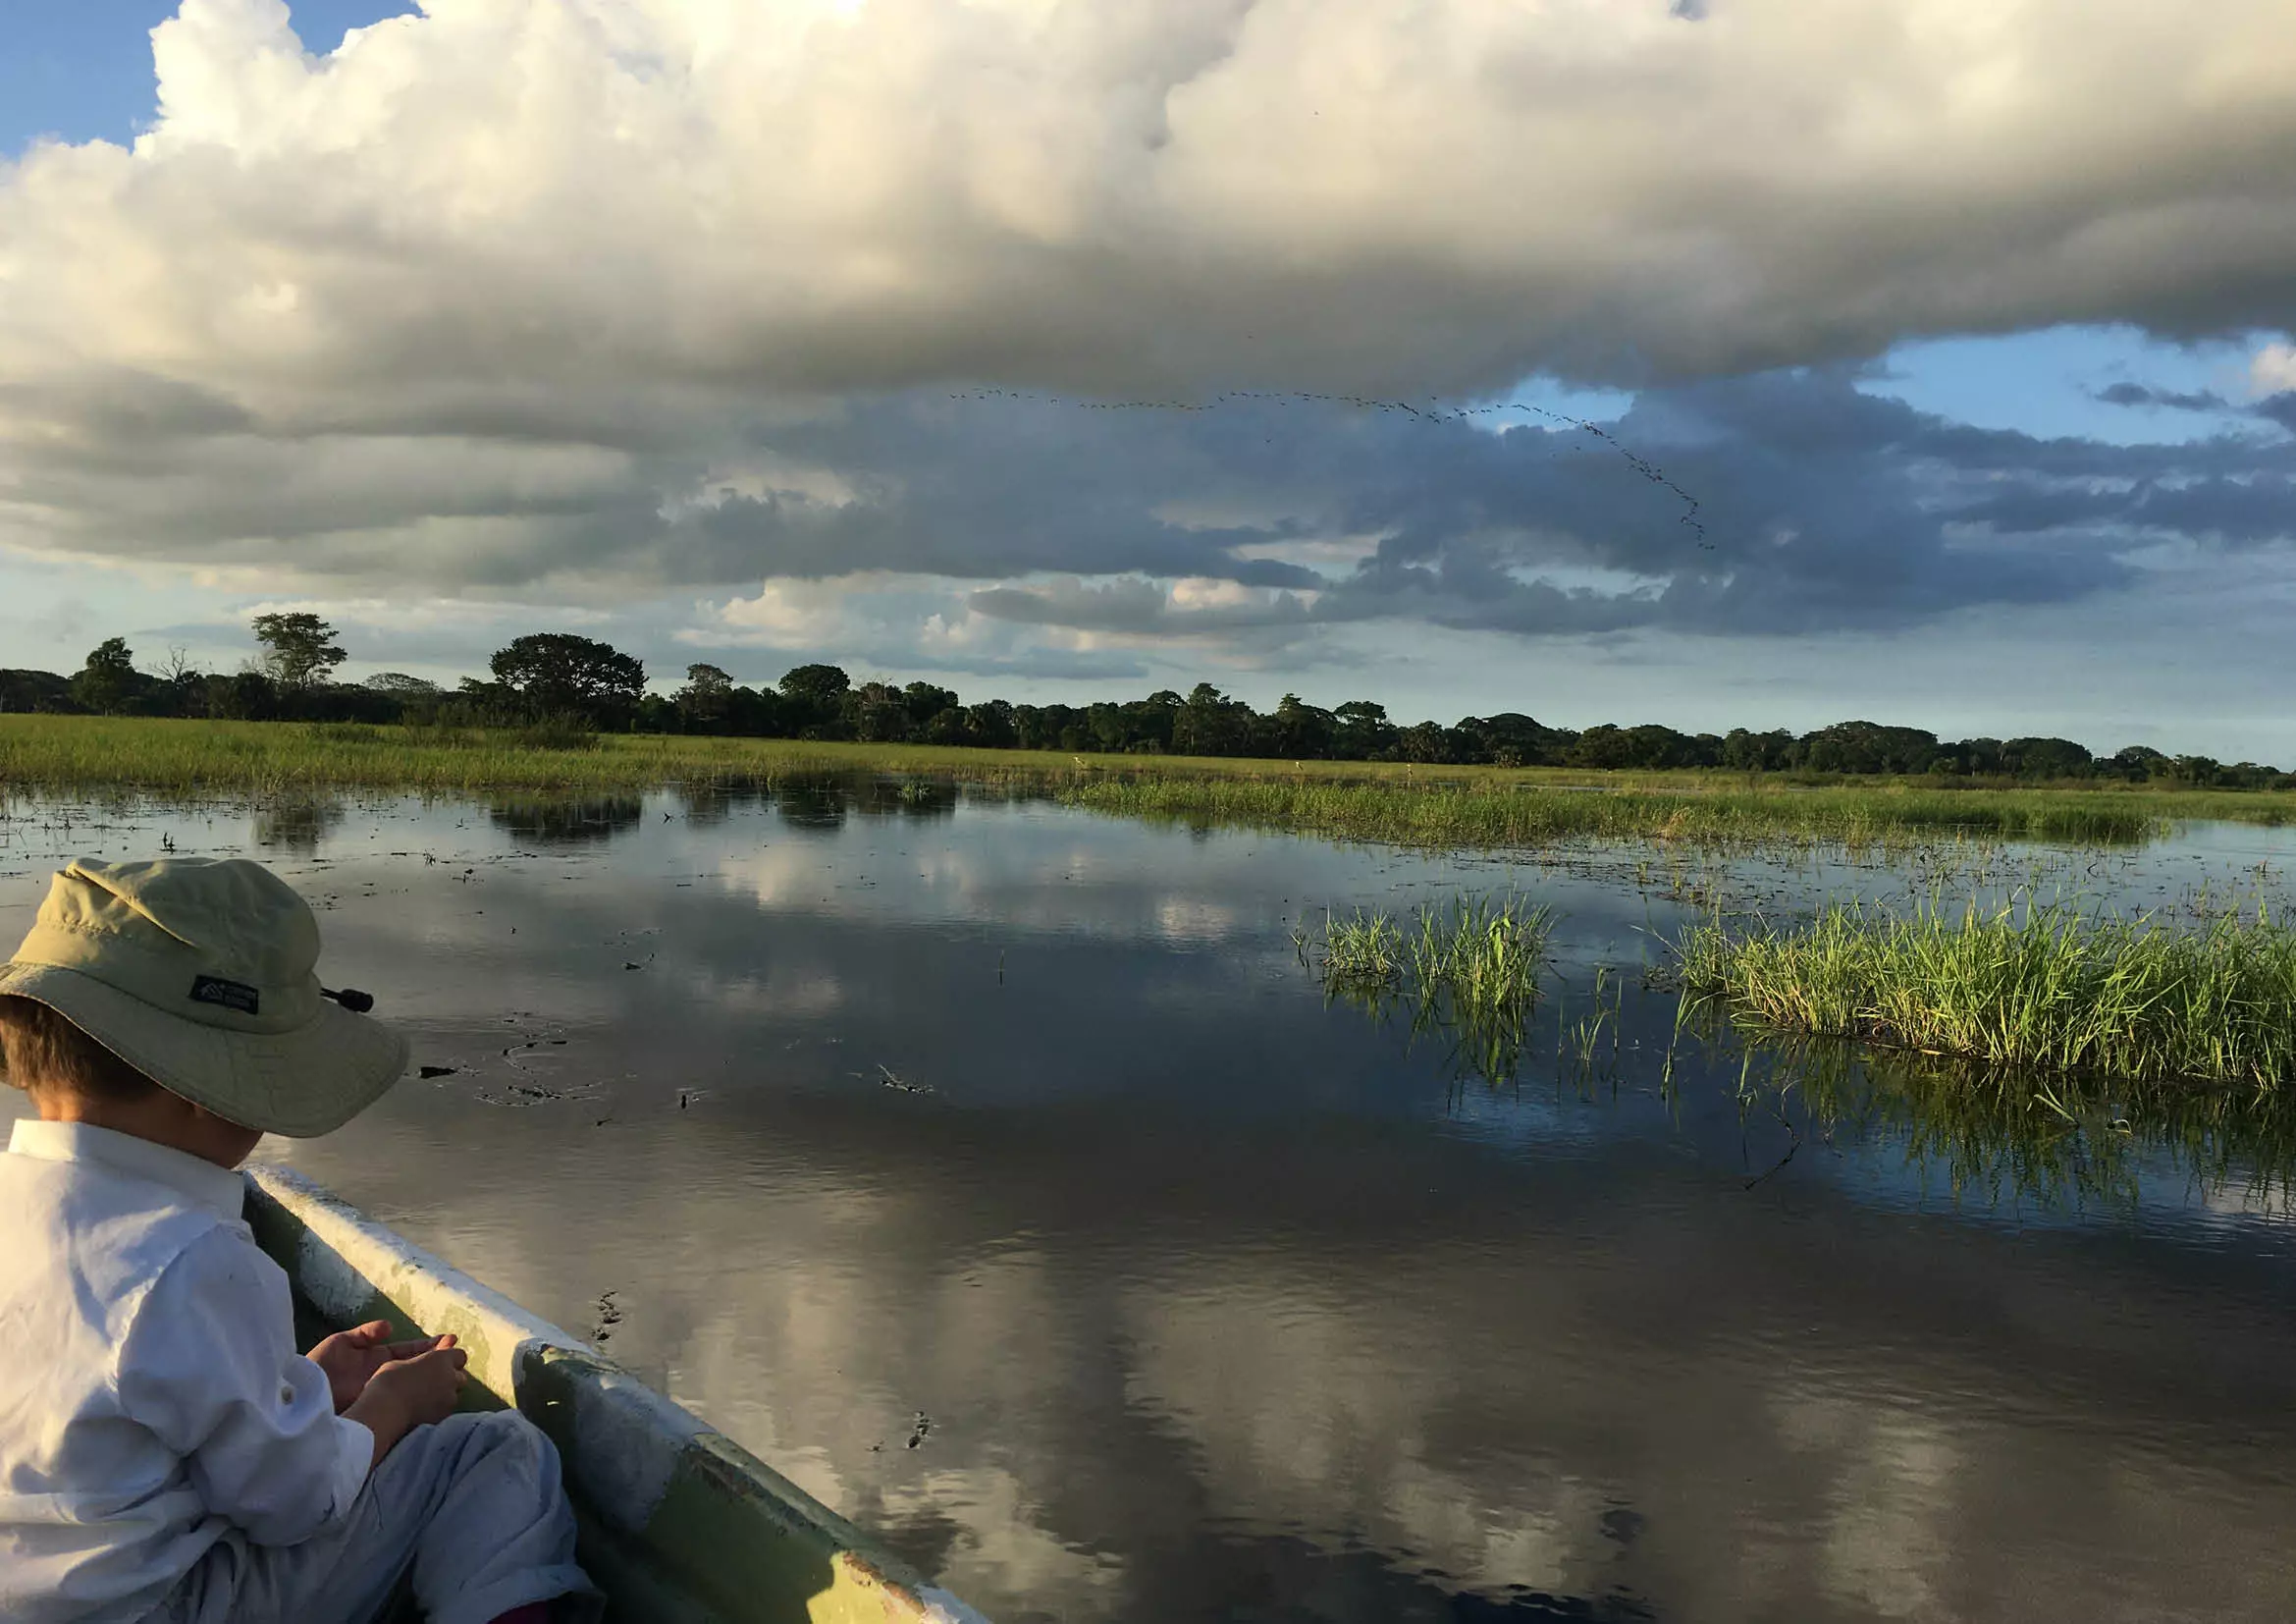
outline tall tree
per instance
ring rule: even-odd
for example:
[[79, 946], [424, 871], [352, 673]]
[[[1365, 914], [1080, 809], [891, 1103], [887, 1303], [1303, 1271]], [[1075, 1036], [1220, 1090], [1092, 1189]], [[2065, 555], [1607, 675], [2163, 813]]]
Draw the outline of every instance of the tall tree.
[[727, 714], [733, 689], [731, 675], [713, 664], [697, 663], [687, 666], [687, 685], [675, 695], [675, 703], [688, 724], [715, 724], [723, 720]]
[[1385, 751], [1393, 744], [1397, 731], [1383, 705], [1370, 701], [1360, 700], [1343, 703], [1334, 710], [1334, 746], [1343, 759], [1366, 759]]
[[1272, 736], [1277, 748], [1285, 755], [1306, 758], [1320, 758], [1328, 753], [1337, 722], [1332, 712], [1305, 703], [1298, 694], [1286, 693], [1279, 702], [1273, 717]]
[[317, 615], [306, 611], [258, 615], [251, 623], [254, 634], [266, 651], [261, 660], [266, 672], [285, 688], [299, 689], [325, 682], [347, 655], [334, 640], [336, 629]]
[[852, 687], [848, 674], [839, 667], [824, 664], [810, 664], [792, 669], [780, 679], [779, 687], [786, 696], [834, 707]]
[[138, 684], [132, 652], [124, 637], [113, 636], [88, 653], [82, 670], [71, 679], [74, 701], [86, 709], [112, 715], [122, 709]]
[[520, 637], [491, 657], [493, 677], [537, 713], [573, 713], [597, 722], [620, 719], [635, 708], [644, 691], [644, 668], [637, 659], [605, 643], [570, 633], [537, 633]]
[[849, 736], [843, 723], [844, 708], [852, 686], [848, 674], [837, 666], [815, 663], [792, 669], [780, 679], [779, 690], [785, 702], [784, 713], [793, 731], [807, 737]]
[[1245, 744], [1250, 706], [1231, 698], [1208, 682], [1201, 682], [1193, 688], [1175, 716], [1171, 747], [1182, 754], [1220, 755], [1241, 753]]
[[959, 695], [954, 691], [926, 681], [911, 681], [902, 691], [904, 704], [914, 725], [924, 727], [944, 712], [962, 707]]
[[165, 656], [156, 666], [155, 675], [162, 683], [180, 689], [195, 686], [202, 680], [204, 675], [184, 645], [171, 644]]
[[872, 680], [855, 689], [847, 706], [856, 736], [864, 741], [882, 742], [905, 741], [912, 736], [913, 725], [903, 692], [884, 682]]

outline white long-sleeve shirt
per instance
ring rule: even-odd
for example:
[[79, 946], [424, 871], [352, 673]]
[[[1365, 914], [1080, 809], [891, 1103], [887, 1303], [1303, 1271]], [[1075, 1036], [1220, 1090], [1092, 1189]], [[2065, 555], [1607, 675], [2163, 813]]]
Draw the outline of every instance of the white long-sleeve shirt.
[[285, 1273], [258, 1250], [240, 1215], [244, 1187], [238, 1173], [146, 1140], [81, 1124], [19, 1120], [0, 1165], [0, 1616], [16, 1624], [105, 1624], [141, 1618], [230, 1527], [266, 1545], [297, 1543], [349, 1512], [371, 1465], [374, 1437], [362, 1425], [335, 1415], [326, 1375], [294, 1349], [292, 1301]]

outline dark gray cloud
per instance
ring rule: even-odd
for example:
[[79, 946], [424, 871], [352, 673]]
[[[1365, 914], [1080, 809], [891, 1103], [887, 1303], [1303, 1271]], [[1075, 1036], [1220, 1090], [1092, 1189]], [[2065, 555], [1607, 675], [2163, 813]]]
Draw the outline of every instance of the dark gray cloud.
[[[914, 641], [890, 635], [833, 646], [726, 644], [690, 636], [658, 645], [647, 666], [651, 673], [677, 673], [693, 662], [715, 663], [745, 683], [774, 682], [794, 667], [826, 658], [846, 662], [861, 673], [893, 670], [947, 678], [973, 677], [990, 685], [999, 680], [1073, 682], [1140, 681], [1149, 676], [1150, 666], [1137, 655], [1117, 653], [1095, 655], [1049, 649], [953, 654], [920, 649]], [[969, 683], [964, 696], [971, 701], [988, 696]]]
[[1002, 623], [1138, 637], [1196, 634], [1275, 648], [1328, 625], [1387, 620], [1533, 635], [1662, 627], [1753, 636], [1913, 626], [1976, 606], [2067, 604], [2135, 579], [2136, 555], [2168, 539], [2206, 549], [2276, 546], [2296, 530], [2296, 441], [2268, 426], [2296, 418], [2295, 395], [2260, 404], [2255, 428], [2186, 443], [2128, 446], [1958, 424], [1861, 390], [1851, 369], [1816, 367], [1649, 390], [1600, 432], [1533, 412], [1264, 393], [1169, 407], [1122, 407], [1010, 391], [913, 391], [801, 415], [725, 417], [708, 426], [709, 457], [668, 451], [642, 435], [555, 444], [468, 436], [267, 441], [193, 410], [107, 450], [99, 478], [64, 455], [24, 474], [15, 496], [68, 515], [80, 548], [119, 556], [264, 566], [334, 590], [620, 604], [657, 595], [865, 576], [974, 583], [957, 607]]
[[2237, 409], [2221, 396], [2212, 391], [2176, 392], [2124, 381], [2094, 391], [2094, 398], [2106, 404], [2131, 407], [2161, 407], [2186, 411], [2218, 412]]
[[2273, 394], [2257, 403], [2252, 408], [2252, 414], [2296, 434], [2296, 389]]
[[[2134, 579], [2133, 553], [2171, 537], [2206, 546], [2275, 543], [2296, 531], [2289, 444], [2236, 436], [2185, 446], [2128, 447], [1961, 426], [1860, 392], [1844, 372], [1789, 372], [1646, 393], [1613, 431], [1669, 481], [1658, 486], [1605, 441], [1573, 431], [1489, 433], [1475, 423], [1375, 413], [1260, 408], [1213, 441], [1206, 415], [1145, 422], [1135, 434], [1199, 446], [1226, 488], [1261, 492], [1287, 514], [1266, 536], [1337, 534], [1368, 538], [1369, 553], [1352, 568], [1329, 569], [1310, 606], [1294, 591], [1188, 610], [1143, 580], [1101, 590], [1006, 588], [974, 597], [980, 612], [1044, 623], [1140, 631], [1333, 623], [1390, 618], [1539, 635], [1645, 626], [1763, 635], [1911, 626], [1971, 606], [2069, 603]], [[1670, 486], [1695, 496], [1695, 527]], [[1071, 446], [1065, 456], [1081, 467], [1090, 452]], [[1072, 554], [1071, 572], [1098, 572]]]

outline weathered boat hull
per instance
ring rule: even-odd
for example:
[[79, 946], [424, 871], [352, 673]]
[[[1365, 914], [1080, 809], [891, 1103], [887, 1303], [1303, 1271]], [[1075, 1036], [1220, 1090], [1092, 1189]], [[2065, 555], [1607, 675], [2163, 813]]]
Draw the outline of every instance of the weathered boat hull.
[[454, 1332], [467, 1353], [476, 1401], [515, 1406], [553, 1436], [582, 1527], [581, 1560], [612, 1600], [610, 1618], [673, 1624], [988, 1624], [982, 1616], [874, 1548], [857, 1530], [730, 1440], [568, 1334], [373, 1222], [320, 1187], [282, 1167], [249, 1168], [247, 1217], [261, 1245], [290, 1273], [299, 1308], [319, 1327], [338, 1328], [383, 1318], [412, 1333]]

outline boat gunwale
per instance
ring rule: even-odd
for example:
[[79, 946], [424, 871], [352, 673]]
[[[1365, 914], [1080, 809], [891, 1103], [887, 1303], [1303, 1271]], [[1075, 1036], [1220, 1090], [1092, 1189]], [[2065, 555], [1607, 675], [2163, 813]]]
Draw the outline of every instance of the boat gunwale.
[[246, 1167], [246, 1220], [263, 1249], [286, 1271], [297, 1303], [329, 1330], [385, 1319], [402, 1335], [453, 1332], [469, 1356], [471, 1407], [514, 1407], [537, 1424], [559, 1448], [582, 1532], [581, 1554], [618, 1616], [699, 1624], [988, 1624], [982, 1615], [873, 1544], [859, 1530], [745, 1449], [575, 1336], [413, 1244], [299, 1172], [269, 1162]]

